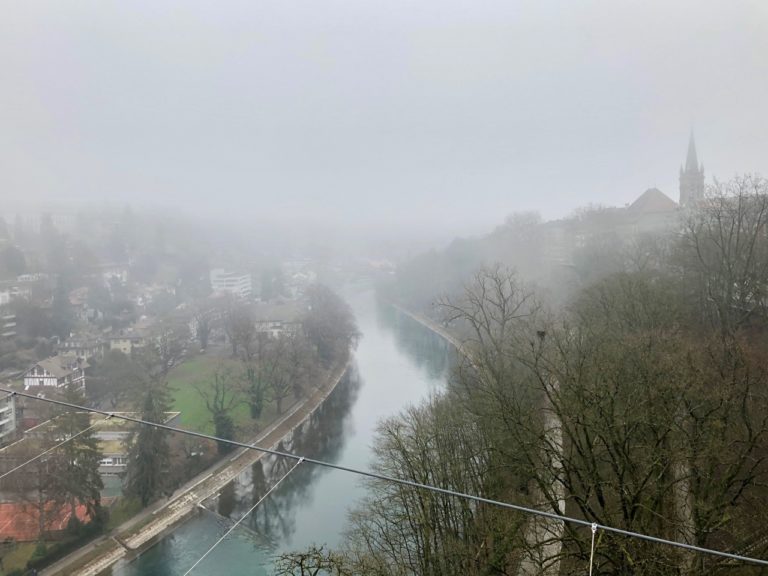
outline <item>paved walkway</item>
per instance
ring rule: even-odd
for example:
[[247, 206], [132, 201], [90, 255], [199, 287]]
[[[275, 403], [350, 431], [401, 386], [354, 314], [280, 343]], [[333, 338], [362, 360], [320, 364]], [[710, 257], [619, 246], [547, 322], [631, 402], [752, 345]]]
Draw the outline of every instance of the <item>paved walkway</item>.
[[[201, 502], [218, 492], [243, 471], [251, 466], [263, 456], [263, 452], [242, 448], [229, 457], [229, 461], [216, 464], [193, 479], [176, 491], [176, 496], [169, 500], [155, 503], [108, 534], [83, 547], [41, 572], [41, 576], [65, 575], [96, 576], [133, 550], [139, 549], [153, 538], [160, 535], [192, 514]], [[311, 396], [294, 404], [279, 420], [263, 431], [250, 443], [273, 448], [289, 433], [307, 419], [323, 402], [342, 378], [348, 367], [347, 363], [335, 371], [324, 386], [317, 388]], [[106, 542], [111, 544], [101, 555], [81, 566], [81, 560]], [[138, 530], [134, 528], [144, 522], [150, 520]]]

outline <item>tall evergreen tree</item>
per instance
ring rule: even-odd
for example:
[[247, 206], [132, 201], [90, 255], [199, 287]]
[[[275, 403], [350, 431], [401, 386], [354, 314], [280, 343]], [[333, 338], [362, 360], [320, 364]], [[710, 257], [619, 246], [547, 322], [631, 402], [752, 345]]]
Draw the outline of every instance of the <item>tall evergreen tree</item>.
[[[139, 498], [143, 506], [147, 506], [150, 502], [161, 494], [166, 487], [169, 469], [170, 451], [167, 431], [148, 425], [139, 425], [130, 440], [125, 493]], [[150, 380], [146, 385], [141, 402], [141, 419], [151, 422], [163, 423], [170, 405], [170, 399], [165, 383], [157, 380]]]
[[[54, 469], [52, 492], [54, 498], [69, 505], [71, 509], [73, 519], [77, 518], [76, 511], [78, 504], [85, 504], [90, 518], [94, 520], [100, 517], [100, 495], [103, 485], [99, 472], [99, 465], [102, 455], [94, 430], [92, 429], [82, 433], [63, 445], [52, 457]], [[71, 438], [91, 425], [90, 415], [86, 412], [66, 411], [53, 420], [54, 438]], [[83, 390], [70, 385], [65, 389], [65, 400], [70, 403], [81, 405], [85, 403]]]

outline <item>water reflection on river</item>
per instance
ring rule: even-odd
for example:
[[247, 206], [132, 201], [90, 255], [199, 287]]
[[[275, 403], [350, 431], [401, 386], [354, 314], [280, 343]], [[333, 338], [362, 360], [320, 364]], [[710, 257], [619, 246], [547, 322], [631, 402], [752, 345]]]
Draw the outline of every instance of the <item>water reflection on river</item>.
[[[281, 449], [346, 466], [368, 468], [371, 456], [371, 446], [377, 422], [424, 397], [430, 391], [444, 386], [448, 377], [451, 356], [448, 345], [410, 318], [377, 301], [370, 289], [345, 295], [354, 310], [362, 336], [356, 352], [354, 366], [325, 403], [312, 417]], [[198, 576], [269, 574], [270, 560], [276, 553], [302, 548], [314, 542], [336, 546], [342, 537], [348, 508], [362, 496], [364, 489], [359, 478], [347, 473], [303, 464], [193, 571]], [[183, 525], [131, 562], [114, 566], [113, 576], [181, 576], [231, 525], [231, 519], [240, 518], [293, 463], [285, 458], [268, 457], [261, 460], [225, 488], [219, 496], [205, 503], [207, 510]]]

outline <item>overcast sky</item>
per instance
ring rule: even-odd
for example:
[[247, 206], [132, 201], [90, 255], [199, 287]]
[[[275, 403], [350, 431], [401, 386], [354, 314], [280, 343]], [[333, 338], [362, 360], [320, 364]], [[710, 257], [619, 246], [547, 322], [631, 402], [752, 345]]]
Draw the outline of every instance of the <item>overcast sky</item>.
[[259, 219], [300, 218], [382, 225], [446, 225], [460, 234], [491, 227], [513, 211], [538, 210], [547, 218], [559, 217], [588, 202], [622, 206], [653, 185], [677, 199], [677, 178], [692, 124], [708, 178], [746, 172], [768, 173], [768, 1], [619, 1], [411, 0], [84, 1], [4, 0], [0, 26], [0, 196], [14, 201], [47, 199], [186, 206], [191, 210]]

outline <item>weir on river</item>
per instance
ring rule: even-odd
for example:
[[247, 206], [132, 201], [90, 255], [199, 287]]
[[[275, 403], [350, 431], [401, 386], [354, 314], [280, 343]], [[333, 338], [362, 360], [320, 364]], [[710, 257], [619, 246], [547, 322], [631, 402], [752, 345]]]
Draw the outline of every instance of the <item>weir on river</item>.
[[[449, 375], [452, 355], [450, 345], [412, 319], [388, 305], [377, 303], [372, 291], [368, 289], [345, 294], [354, 311], [362, 335], [350, 371], [320, 408], [282, 444], [282, 450], [358, 468], [369, 468], [377, 423], [445, 386]], [[342, 541], [348, 510], [366, 494], [361, 478], [348, 473], [302, 464], [193, 571], [198, 576], [247, 576], [271, 574], [272, 560], [277, 553], [306, 548], [311, 542], [335, 547]], [[243, 473], [217, 496], [205, 502], [205, 510], [163, 538], [136, 558], [116, 564], [105, 576], [182, 576], [219, 537], [266, 492], [269, 486], [292, 466], [293, 461], [268, 455]]]

